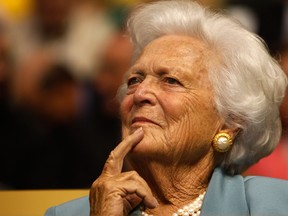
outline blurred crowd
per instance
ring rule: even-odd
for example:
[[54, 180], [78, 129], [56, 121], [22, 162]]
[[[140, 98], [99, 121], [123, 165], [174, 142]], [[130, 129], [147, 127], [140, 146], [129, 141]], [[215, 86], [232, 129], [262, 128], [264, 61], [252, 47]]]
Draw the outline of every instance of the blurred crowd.
[[[122, 82], [123, 75], [129, 67], [132, 54], [132, 47], [125, 31], [125, 22], [130, 10], [141, 1], [85, 0], [32, 0], [31, 11], [24, 17], [15, 21], [0, 4], [0, 166], [0, 189], [18, 189], [89, 188], [94, 179], [101, 173], [105, 160], [110, 152], [121, 139], [121, 128], [118, 108], [117, 91]], [[225, 10], [237, 19], [250, 30], [258, 34], [264, 39], [275, 58], [279, 60], [288, 75], [288, 1], [282, 0], [203, 0], [199, 2], [209, 6]], [[276, 159], [282, 158], [281, 166], [278, 172], [285, 173], [282, 178], [288, 178], [288, 96], [281, 110], [284, 131], [279, 149], [281, 156], [277, 155]], [[260, 169], [256, 167], [247, 172], [254, 174]]]

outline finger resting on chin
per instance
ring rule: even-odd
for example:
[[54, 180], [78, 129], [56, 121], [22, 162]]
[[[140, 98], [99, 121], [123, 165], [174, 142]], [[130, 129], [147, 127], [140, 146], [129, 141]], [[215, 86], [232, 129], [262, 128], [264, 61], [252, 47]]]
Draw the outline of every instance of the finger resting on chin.
[[112, 151], [111, 152], [104, 166], [102, 173], [104, 173], [113, 175], [121, 173], [123, 166], [123, 161], [125, 157], [132, 148], [140, 142], [144, 135], [143, 132], [142, 128], [139, 129], [132, 134], [127, 137]]

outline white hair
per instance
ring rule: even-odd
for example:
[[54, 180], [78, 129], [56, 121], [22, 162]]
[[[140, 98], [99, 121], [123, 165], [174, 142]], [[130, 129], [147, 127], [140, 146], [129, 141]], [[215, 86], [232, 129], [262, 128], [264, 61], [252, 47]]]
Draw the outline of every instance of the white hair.
[[160, 1], [145, 5], [136, 9], [128, 21], [128, 27], [135, 49], [134, 58], [138, 57], [145, 46], [155, 39], [165, 35], [173, 34], [190, 36], [201, 40], [205, 43], [221, 57], [221, 65], [215, 65], [207, 60], [207, 66], [209, 73], [209, 77], [213, 87], [215, 96], [214, 100], [216, 108], [228, 127], [233, 128], [238, 128], [241, 130], [235, 138], [232, 149], [227, 153], [220, 165], [227, 173], [232, 174], [240, 173], [246, 169], [251, 165], [272, 152], [278, 143], [281, 135], [281, 124], [279, 114], [279, 107], [284, 95], [287, 82], [285, 75], [276, 61], [270, 56], [264, 43], [258, 36], [250, 32], [240, 25], [237, 21], [222, 14], [205, 8], [194, 1], [180, 0], [172, 1]]

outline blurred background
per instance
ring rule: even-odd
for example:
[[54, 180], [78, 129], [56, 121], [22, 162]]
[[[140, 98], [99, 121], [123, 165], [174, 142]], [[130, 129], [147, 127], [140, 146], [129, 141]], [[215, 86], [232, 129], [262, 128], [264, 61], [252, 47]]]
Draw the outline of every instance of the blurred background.
[[[101, 172], [105, 161], [110, 152], [121, 139], [120, 119], [118, 113], [118, 102], [115, 97], [123, 75], [130, 65], [132, 47], [125, 33], [125, 21], [132, 8], [139, 3], [149, 1], [130, 0], [0, 0], [0, 185], [0, 189], [59, 189], [88, 188]], [[202, 4], [222, 10], [238, 19], [247, 29], [260, 35], [265, 41], [271, 53], [288, 72], [288, 0], [198, 0]], [[281, 108], [284, 132], [275, 156], [273, 155], [250, 170], [246, 174], [265, 175], [288, 179], [288, 144], [287, 140], [288, 116], [287, 96]]]

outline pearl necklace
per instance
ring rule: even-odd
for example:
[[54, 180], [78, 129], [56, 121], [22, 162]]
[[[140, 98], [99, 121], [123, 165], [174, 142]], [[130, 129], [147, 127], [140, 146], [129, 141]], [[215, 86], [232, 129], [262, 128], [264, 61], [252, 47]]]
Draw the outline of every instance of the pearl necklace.
[[[200, 216], [201, 210], [202, 205], [204, 198], [206, 192], [205, 192], [201, 194], [193, 201], [193, 202], [187, 205], [182, 208], [178, 209], [178, 211], [171, 216]], [[142, 211], [142, 216], [153, 216], [153, 215], [145, 213], [146, 212]]]

